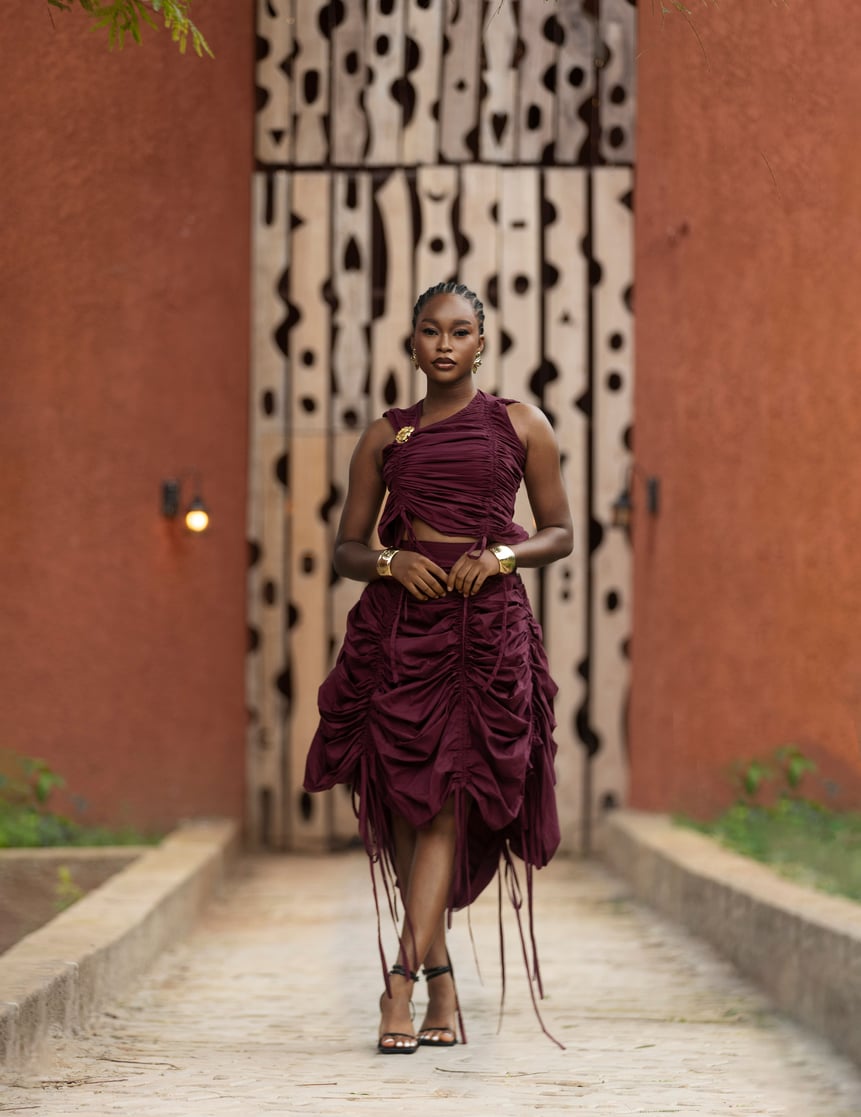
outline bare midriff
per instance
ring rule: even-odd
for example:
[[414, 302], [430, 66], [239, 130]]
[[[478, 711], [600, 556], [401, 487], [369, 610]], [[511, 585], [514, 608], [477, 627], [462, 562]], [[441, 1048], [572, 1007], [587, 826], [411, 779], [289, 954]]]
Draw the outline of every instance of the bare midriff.
[[412, 526], [416, 539], [435, 542], [455, 542], [476, 543], [475, 537], [444, 535], [419, 518], [413, 516], [412, 521]]

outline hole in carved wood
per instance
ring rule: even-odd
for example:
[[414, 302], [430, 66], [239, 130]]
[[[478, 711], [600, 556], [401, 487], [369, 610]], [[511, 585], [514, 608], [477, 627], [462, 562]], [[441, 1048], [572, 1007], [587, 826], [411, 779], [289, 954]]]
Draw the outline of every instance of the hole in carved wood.
[[585, 72], [582, 67], [574, 66], [568, 71], [568, 83], [578, 89], [583, 83], [585, 79]]
[[623, 86], [616, 84], [612, 88], [610, 92], [610, 100], [615, 104], [623, 104], [627, 98], [627, 93]]
[[344, 271], [356, 271], [361, 270], [361, 255], [359, 247], [354, 237], [351, 236], [348, 241], [344, 256]]
[[303, 85], [304, 99], [307, 105], [313, 105], [319, 95], [319, 73], [312, 69], [307, 71], [304, 76]]
[[621, 602], [621, 597], [617, 590], [609, 590], [605, 597], [605, 607], [608, 612], [613, 612], [617, 610]]
[[356, 74], [359, 68], [360, 62], [359, 54], [355, 49], [347, 53], [344, 60], [346, 72], [351, 75]]
[[303, 821], [310, 822], [314, 812], [314, 804], [311, 795], [305, 791], [299, 793], [299, 810]]
[[622, 375], [614, 371], [615, 372], [610, 372], [606, 378], [606, 385], [609, 390], [615, 392], [620, 390], [624, 383]]
[[432, 252], [437, 253], [441, 253], [445, 247], [445, 243], [443, 239], [439, 237], [435, 237], [430, 242], [429, 246]]
[[626, 136], [624, 129], [618, 126], [615, 126], [610, 130], [608, 138], [609, 145], [613, 148], [617, 149], [623, 146], [625, 142]]
[[275, 476], [279, 483], [286, 487], [288, 483], [288, 455], [284, 452], [275, 460], [274, 467]]
[[301, 400], [301, 407], [308, 413], [313, 413], [317, 407], [317, 403], [312, 397], [304, 396]]
[[533, 103], [529, 107], [526, 117], [526, 121], [527, 129], [532, 130], [537, 130], [541, 127], [542, 117], [542, 112], [539, 105]]
[[268, 416], [273, 415], [275, 411], [276, 401], [275, 393], [271, 390], [266, 390], [263, 394], [262, 405], [264, 413]]
[[271, 846], [272, 795], [270, 788], [261, 788], [258, 795], [259, 815], [259, 841], [262, 846]]
[[388, 35], [379, 35], [375, 41], [375, 50], [378, 56], [383, 57], [388, 53], [390, 46], [390, 40]]
[[524, 294], [529, 290], [530, 284], [529, 277], [523, 274], [520, 274], [513, 278], [513, 289], [519, 294]]
[[550, 15], [545, 21], [542, 28], [542, 32], [544, 37], [551, 42], [557, 45], [561, 45], [564, 41], [565, 36], [561, 24], [555, 15]]
[[268, 605], [274, 605], [277, 599], [277, 589], [275, 583], [270, 579], [266, 579], [263, 584], [262, 593], [263, 601]]
[[611, 349], [615, 351], [619, 351], [624, 347], [625, 341], [624, 335], [617, 331], [610, 335], [608, 342]]

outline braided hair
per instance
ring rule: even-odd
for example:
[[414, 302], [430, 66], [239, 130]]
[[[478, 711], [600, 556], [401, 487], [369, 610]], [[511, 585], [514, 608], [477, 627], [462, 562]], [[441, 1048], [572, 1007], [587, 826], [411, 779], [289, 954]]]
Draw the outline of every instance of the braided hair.
[[415, 334], [418, 317], [422, 309], [432, 298], [442, 294], [453, 294], [464, 298], [472, 304], [477, 318], [479, 337], [484, 335], [484, 309], [483, 304], [476, 294], [463, 284], [459, 284], [453, 281], [439, 283], [427, 289], [421, 294], [416, 302], [413, 310], [412, 329]]

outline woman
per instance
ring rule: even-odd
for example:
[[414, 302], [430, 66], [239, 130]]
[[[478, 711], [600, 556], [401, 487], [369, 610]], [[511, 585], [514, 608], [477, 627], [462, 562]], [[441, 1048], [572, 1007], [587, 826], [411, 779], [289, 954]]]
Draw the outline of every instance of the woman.
[[[378, 1050], [386, 1054], [411, 1054], [420, 1046], [454, 1046], [457, 999], [446, 944], [446, 912], [467, 906], [493, 878], [502, 861], [519, 920], [519, 893], [511, 852], [526, 862], [531, 914], [531, 869], [548, 863], [559, 842], [554, 794], [553, 685], [528, 598], [514, 567], [538, 567], [571, 553], [572, 529], [555, 437], [545, 415], [533, 406], [487, 395], [474, 384], [485, 343], [483, 306], [475, 294], [463, 286], [445, 282], [420, 296], [413, 314], [412, 360], [427, 378], [424, 398], [408, 409], [392, 409], [369, 426], [353, 452], [347, 496], [336, 539], [333, 564], [340, 575], [369, 583], [350, 615], [342, 652], [319, 694], [321, 720], [308, 757], [304, 787], [314, 792], [347, 782], [354, 788], [360, 832], [374, 868], [379, 865], [393, 915], [393, 878], [404, 907], [397, 962], [386, 976]], [[417, 1034], [411, 1020], [411, 995], [421, 966], [428, 981], [428, 1012]], [[531, 536], [511, 520], [520, 480], [524, 479], [537, 528]], [[378, 529], [383, 551], [368, 546], [387, 490], [389, 494]]]

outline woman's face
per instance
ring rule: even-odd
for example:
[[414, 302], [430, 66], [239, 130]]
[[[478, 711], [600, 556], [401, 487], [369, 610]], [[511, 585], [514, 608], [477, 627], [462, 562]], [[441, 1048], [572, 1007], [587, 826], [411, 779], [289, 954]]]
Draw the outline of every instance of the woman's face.
[[419, 314], [413, 341], [419, 366], [428, 378], [439, 383], [452, 383], [472, 374], [472, 368], [476, 353], [482, 350], [485, 340], [478, 333], [478, 321], [471, 302], [461, 296], [453, 294], [440, 294], [429, 300]]

